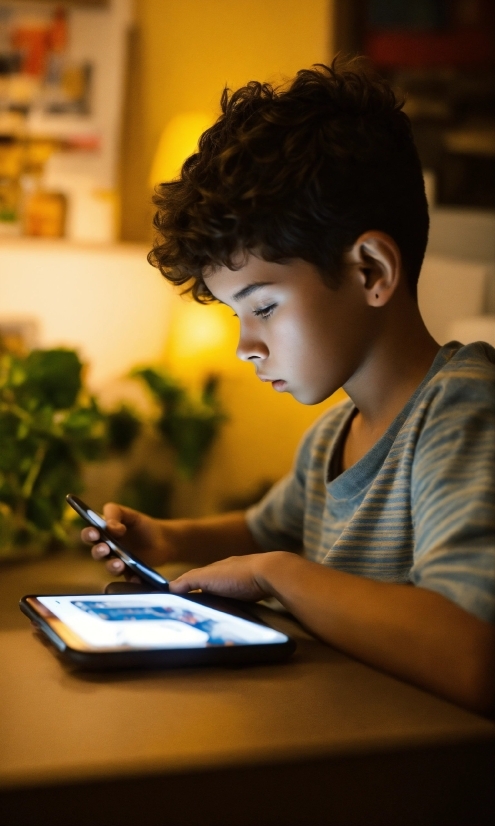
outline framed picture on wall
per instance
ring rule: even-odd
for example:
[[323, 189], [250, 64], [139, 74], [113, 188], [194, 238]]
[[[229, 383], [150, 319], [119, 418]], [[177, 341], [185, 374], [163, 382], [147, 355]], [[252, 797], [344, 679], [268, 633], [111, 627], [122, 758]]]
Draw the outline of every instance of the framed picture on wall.
[[0, 0], [0, 180], [4, 181], [4, 197], [0, 194], [0, 224], [18, 221], [20, 233], [27, 228], [15, 210], [16, 197], [20, 204], [34, 188], [60, 195], [66, 200], [67, 210], [59, 210], [65, 222], [65, 232], [53, 231], [51, 235], [64, 234], [71, 240], [114, 241], [118, 155], [123, 99], [127, 32], [131, 23], [131, 0], [88, 0], [84, 2], [61, 3], [54, 0]]

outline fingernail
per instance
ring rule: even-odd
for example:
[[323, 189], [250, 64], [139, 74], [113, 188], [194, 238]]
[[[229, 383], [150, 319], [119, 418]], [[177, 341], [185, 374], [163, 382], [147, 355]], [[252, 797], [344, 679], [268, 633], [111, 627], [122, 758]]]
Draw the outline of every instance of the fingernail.
[[111, 565], [112, 569], [116, 570], [120, 569], [121, 563], [117, 560], [111, 563]]
[[94, 541], [98, 539], [99, 537], [99, 535], [97, 531], [93, 529], [91, 529], [88, 531], [88, 535], [89, 539]]

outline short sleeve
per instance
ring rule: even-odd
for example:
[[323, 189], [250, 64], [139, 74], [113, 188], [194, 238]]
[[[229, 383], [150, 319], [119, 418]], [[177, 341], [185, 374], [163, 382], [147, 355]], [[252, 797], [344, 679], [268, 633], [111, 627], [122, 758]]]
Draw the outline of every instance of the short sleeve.
[[495, 623], [495, 383], [493, 373], [466, 369], [464, 373], [436, 385], [434, 397], [425, 410], [425, 418], [417, 442], [412, 469], [412, 511], [415, 539], [413, 564], [410, 574], [413, 583], [440, 593], [480, 619]]
[[266, 550], [283, 550], [302, 551], [305, 509], [305, 483], [311, 452], [311, 448], [315, 427], [313, 427], [304, 436], [297, 453], [293, 470], [274, 485], [261, 501], [247, 511], [246, 518], [248, 526], [255, 540]]

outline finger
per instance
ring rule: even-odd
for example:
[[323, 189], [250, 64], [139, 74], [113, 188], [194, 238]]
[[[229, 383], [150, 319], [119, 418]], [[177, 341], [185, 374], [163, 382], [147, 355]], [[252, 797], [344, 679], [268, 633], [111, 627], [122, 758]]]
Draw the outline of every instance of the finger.
[[113, 575], [121, 575], [125, 572], [126, 568], [125, 564], [119, 559], [115, 559], [108, 560], [105, 564], [105, 566], [109, 572]]
[[86, 527], [81, 532], [81, 537], [84, 542], [88, 544], [93, 544], [100, 539], [100, 535], [97, 529], [93, 527]]
[[170, 583], [170, 592], [177, 594], [183, 594], [199, 589], [205, 593], [251, 601], [261, 598], [266, 595], [253, 577], [249, 567], [244, 562], [240, 563], [240, 558], [232, 558], [187, 572]]
[[144, 587], [146, 583], [125, 564], [124, 571], [124, 577], [127, 582], [137, 584]]
[[105, 504], [103, 508], [103, 514], [108, 526], [110, 527], [110, 522], [114, 522], [124, 526], [125, 527], [132, 527], [139, 522], [143, 515], [138, 512], [139, 511], [111, 502]]
[[194, 584], [198, 578], [194, 575], [200, 572], [196, 570], [192, 570], [174, 580], [169, 582], [169, 588], [170, 592], [178, 594], [188, 593], [190, 590], [194, 590], [200, 587], [198, 584]]
[[[206, 593], [221, 593], [223, 584], [220, 577], [216, 576], [212, 576], [205, 573], [205, 569], [200, 568], [191, 570], [169, 583], [169, 588], [172, 593], [181, 594], [187, 593], [191, 591], [201, 590]], [[208, 567], [210, 570], [213, 565]]]
[[120, 537], [125, 534], [127, 529], [125, 525], [118, 521], [110, 518], [107, 522], [107, 529], [113, 534]]
[[108, 545], [104, 543], [99, 543], [96, 545], [94, 545], [91, 551], [91, 554], [94, 559], [98, 561], [103, 559], [110, 554], [110, 549]]

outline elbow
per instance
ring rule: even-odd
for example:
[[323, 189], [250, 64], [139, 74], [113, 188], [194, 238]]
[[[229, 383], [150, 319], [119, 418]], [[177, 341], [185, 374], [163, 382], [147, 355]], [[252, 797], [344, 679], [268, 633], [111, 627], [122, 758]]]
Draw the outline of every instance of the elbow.
[[471, 679], [467, 681], [465, 688], [463, 705], [469, 710], [488, 717], [493, 717], [495, 713], [495, 666], [494, 657], [492, 657], [491, 668], [488, 668], [483, 664], [471, 674]]
[[495, 715], [495, 627], [489, 623], [456, 609], [457, 626], [451, 623], [448, 642], [444, 637], [442, 651], [438, 650], [431, 673], [435, 673], [436, 693], [472, 712], [490, 717]]
[[495, 630], [491, 626], [481, 645], [476, 646], [469, 659], [459, 671], [460, 680], [458, 684], [459, 694], [457, 701], [470, 711], [486, 716], [493, 717], [495, 713]]

